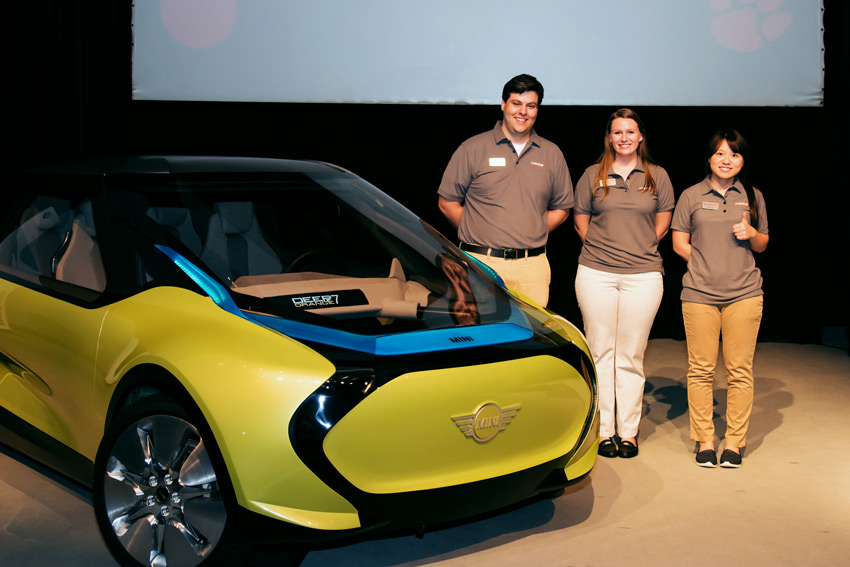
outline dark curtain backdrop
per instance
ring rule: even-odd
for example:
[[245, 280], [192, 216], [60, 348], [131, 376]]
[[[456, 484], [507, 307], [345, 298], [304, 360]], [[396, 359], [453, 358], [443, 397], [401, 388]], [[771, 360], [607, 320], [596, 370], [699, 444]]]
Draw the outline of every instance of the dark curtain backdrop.
[[[436, 188], [451, 153], [464, 138], [490, 128], [501, 114], [497, 106], [427, 105], [370, 105], [163, 102], [131, 101], [131, 6], [127, 0], [7, 0], [2, 3], [2, 104], [0, 108], [3, 170], [25, 167], [48, 161], [107, 154], [146, 153], [227, 154], [314, 159], [331, 162], [352, 170], [387, 192], [446, 234], [453, 234], [436, 208]], [[844, 164], [850, 121], [842, 103], [848, 92], [848, 14], [844, 0], [825, 0], [826, 85], [823, 108], [675, 107], [635, 107], [648, 127], [647, 143], [656, 161], [667, 169], [678, 193], [703, 178], [703, 144], [718, 127], [735, 127], [749, 139], [754, 153], [750, 163], [750, 181], [764, 192], [770, 221], [771, 243], [766, 253], [756, 256], [764, 275], [766, 299], [761, 339], [819, 343], [825, 330], [846, 330], [848, 322], [848, 218], [850, 186]], [[537, 131], [561, 146], [575, 181], [600, 153], [605, 122], [615, 107], [542, 106]], [[572, 286], [580, 244], [570, 225], [555, 230], [549, 244], [554, 277], [550, 307], [581, 324]], [[669, 236], [660, 244], [665, 263], [665, 296], [652, 336], [683, 338], [679, 299], [684, 263], [672, 252]], [[2, 192], [15, 191], [4, 184]]]
[[126, 150], [129, 133], [126, 126], [130, 116], [131, 56], [130, 3], [120, 0], [8, 0], [0, 3], [0, 25], [2, 29], [2, 103], [0, 107], [0, 125], [3, 137], [3, 168], [27, 165], [47, 160], [72, 158]]

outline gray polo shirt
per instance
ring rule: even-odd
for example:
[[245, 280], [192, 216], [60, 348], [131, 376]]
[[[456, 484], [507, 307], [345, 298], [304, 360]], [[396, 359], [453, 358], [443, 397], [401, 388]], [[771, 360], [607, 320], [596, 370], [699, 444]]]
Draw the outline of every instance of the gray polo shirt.
[[591, 215], [590, 222], [579, 259], [579, 264], [601, 271], [624, 274], [642, 273], [662, 270], [662, 260], [658, 250], [658, 242], [655, 229], [656, 214], [673, 210], [675, 202], [674, 191], [667, 172], [660, 166], [650, 165], [650, 171], [656, 185], [655, 192], [641, 192], [641, 188], [645, 186], [645, 172], [640, 164], [624, 179], [610, 169], [608, 175], [608, 196], [601, 187], [591, 188], [601, 165], [596, 164], [586, 169], [576, 186], [576, 199], [575, 214]]
[[[672, 229], [690, 234], [692, 248], [687, 271], [683, 278], [682, 301], [715, 305], [722, 305], [762, 295], [762, 276], [755, 263], [749, 241], [739, 241], [732, 232], [733, 225], [741, 222], [743, 213], [749, 214], [749, 202], [745, 189], [737, 180], [724, 196], [713, 190], [707, 177], [702, 182], [685, 190], [678, 201], [672, 223]], [[768, 235], [768, 220], [763, 196], [760, 191], [754, 189], [759, 217], [758, 232]]]
[[500, 249], [509, 248], [526, 249], [544, 246], [548, 240], [547, 210], [568, 210], [574, 206], [573, 188], [568, 168], [563, 155], [558, 146], [533, 132], [519, 157], [503, 132], [499, 120], [493, 130], [475, 136], [463, 142], [453, 155], [444, 173], [438, 194], [446, 200], [464, 203], [464, 210], [458, 230], [459, 241]]

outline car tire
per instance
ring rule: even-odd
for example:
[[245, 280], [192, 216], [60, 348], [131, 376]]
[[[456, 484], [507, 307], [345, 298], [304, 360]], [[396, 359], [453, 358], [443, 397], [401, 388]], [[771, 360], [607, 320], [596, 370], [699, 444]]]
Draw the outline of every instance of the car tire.
[[134, 404], [120, 413], [108, 427], [95, 459], [93, 486], [93, 504], [99, 530], [112, 555], [123, 566], [211, 567], [218, 565], [241, 565], [252, 550], [235, 537], [231, 511], [235, 505], [233, 491], [218, 449], [206, 423], [196, 409], [184, 408], [164, 395], [155, 395]]

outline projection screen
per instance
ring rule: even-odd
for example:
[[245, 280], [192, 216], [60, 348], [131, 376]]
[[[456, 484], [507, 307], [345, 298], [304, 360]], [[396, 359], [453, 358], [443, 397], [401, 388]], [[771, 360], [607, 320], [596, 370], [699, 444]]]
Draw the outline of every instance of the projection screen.
[[534, 74], [544, 85], [546, 105], [821, 106], [823, 98], [823, 0], [539, 0], [530, 4], [499, 0], [236, 0], [135, 0], [133, 20], [133, 97], [138, 100], [367, 103], [498, 104], [502, 85], [516, 73]]

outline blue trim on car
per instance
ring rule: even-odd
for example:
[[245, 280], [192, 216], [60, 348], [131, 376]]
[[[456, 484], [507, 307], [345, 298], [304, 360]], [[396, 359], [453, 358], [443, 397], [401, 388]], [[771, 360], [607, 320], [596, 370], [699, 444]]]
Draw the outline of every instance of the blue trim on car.
[[387, 335], [366, 336], [286, 319], [252, 313], [247, 316], [264, 325], [294, 338], [372, 354], [386, 356], [414, 354], [493, 345], [524, 341], [532, 337], [534, 332], [512, 323], [504, 323], [476, 326], [426, 330]]
[[507, 323], [434, 329], [386, 335], [368, 336], [267, 315], [242, 312], [222, 285], [173, 249], [160, 245], [155, 245], [165, 254], [185, 273], [221, 308], [230, 313], [280, 332], [294, 338], [371, 354], [387, 356], [413, 354], [493, 345], [524, 341], [533, 337], [533, 332], [522, 324], [524, 320], [516, 311]]
[[474, 257], [467, 252], [462, 250], [463, 253], [478, 266], [500, 286], [505, 289], [507, 289], [507, 286], [501, 276], [491, 267], [480, 260]]
[[224, 287], [206, 273], [184, 257], [169, 247], [158, 245], [154, 245], [165, 254], [185, 273], [220, 307], [226, 311], [246, 319], [245, 314], [240, 310]]

